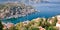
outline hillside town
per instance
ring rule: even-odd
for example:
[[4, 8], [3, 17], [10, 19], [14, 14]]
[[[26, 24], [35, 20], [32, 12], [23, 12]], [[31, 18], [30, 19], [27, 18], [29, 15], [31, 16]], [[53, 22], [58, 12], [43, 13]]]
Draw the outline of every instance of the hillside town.
[[0, 30], [60, 30], [60, 0], [0, 0]]
[[26, 6], [26, 5], [21, 3], [21, 4], [16, 3], [18, 4], [14, 3], [6, 3], [6, 5], [4, 4], [0, 6], [1, 7], [0, 10], [0, 19], [6, 18], [7, 19], [12, 18], [23, 17], [29, 14], [36, 12], [34, 8], [31, 6]]

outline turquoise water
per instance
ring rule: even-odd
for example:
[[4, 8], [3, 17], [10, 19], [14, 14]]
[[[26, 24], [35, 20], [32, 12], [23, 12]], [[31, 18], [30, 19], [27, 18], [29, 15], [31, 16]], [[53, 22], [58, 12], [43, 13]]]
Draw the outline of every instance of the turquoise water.
[[57, 4], [53, 3], [39, 3], [41, 4], [31, 5], [35, 7], [35, 9], [36, 9], [41, 12], [36, 12], [31, 14], [24, 17], [20, 17], [15, 19], [15, 18], [10, 19], [6, 20], [6, 19], [2, 21], [5, 22], [11, 22], [15, 24], [19, 22], [22, 22], [27, 20], [31, 20], [39, 17], [43, 17], [47, 18], [58, 15], [60, 14], [60, 3], [55, 3]]

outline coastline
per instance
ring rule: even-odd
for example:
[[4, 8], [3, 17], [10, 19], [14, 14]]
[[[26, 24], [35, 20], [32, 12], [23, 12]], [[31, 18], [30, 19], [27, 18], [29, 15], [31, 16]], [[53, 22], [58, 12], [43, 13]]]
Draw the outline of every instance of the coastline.
[[[0, 18], [2, 19], [6, 18], [7, 19], [14, 18], [23, 17], [27, 15], [32, 13], [37, 12], [32, 6], [28, 6], [24, 4], [20, 3], [22, 4], [17, 4], [17, 6], [15, 2], [14, 4], [12, 3], [7, 4], [9, 3], [6, 4], [8, 5], [1, 5], [4, 6], [3, 9], [0, 9]], [[6, 7], [5, 8], [5, 6], [6, 6]]]

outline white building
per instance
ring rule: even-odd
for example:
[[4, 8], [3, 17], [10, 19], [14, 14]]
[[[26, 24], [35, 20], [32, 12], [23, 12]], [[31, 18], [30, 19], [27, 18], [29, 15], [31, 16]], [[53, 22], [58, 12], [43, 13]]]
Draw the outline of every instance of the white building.
[[56, 27], [58, 27], [59, 29], [60, 30], [60, 16], [59, 14], [57, 17], [58, 22], [57, 20]]

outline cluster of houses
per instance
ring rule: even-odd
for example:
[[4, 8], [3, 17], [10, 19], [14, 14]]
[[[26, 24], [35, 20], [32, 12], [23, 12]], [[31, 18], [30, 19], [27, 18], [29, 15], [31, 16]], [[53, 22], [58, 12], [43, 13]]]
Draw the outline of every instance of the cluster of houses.
[[9, 23], [3, 23], [2, 21], [3, 27], [4, 30], [5, 30], [10, 28], [14, 26], [14, 24], [12, 23], [7, 22]]
[[[27, 14], [30, 14], [30, 13], [36, 12], [35, 9], [32, 6], [26, 6], [25, 4], [17, 4], [17, 5], [14, 4], [13, 6], [13, 3], [7, 4], [6, 7], [5, 7], [2, 10], [0, 10], [0, 18], [13, 18], [14, 17], [14, 18], [17, 18], [18, 17], [26, 16]], [[12, 5], [11, 5], [12, 4]]]

